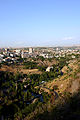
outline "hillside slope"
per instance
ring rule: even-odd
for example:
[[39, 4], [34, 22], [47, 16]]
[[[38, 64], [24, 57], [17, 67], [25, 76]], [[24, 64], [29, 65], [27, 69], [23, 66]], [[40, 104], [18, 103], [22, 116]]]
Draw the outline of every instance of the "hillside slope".
[[[49, 101], [46, 103], [44, 103], [37, 107], [34, 111], [35, 112], [33, 112], [27, 116], [24, 120], [70, 120], [68, 119], [76, 120], [80, 120], [80, 107], [79, 109], [80, 103], [80, 92], [79, 94], [80, 86], [80, 60], [72, 62], [68, 65], [66, 70], [64, 70], [65, 68], [62, 69], [62, 71], [64, 71], [63, 77], [62, 75], [60, 78], [60, 76], [56, 79], [52, 81], [48, 82], [41, 86], [43, 90], [44, 91], [45, 91], [44, 87], [51, 89], [55, 88], [54, 89], [57, 93], [59, 95], [58, 99], [55, 100], [53, 104]], [[47, 94], [49, 94], [48, 92]]]

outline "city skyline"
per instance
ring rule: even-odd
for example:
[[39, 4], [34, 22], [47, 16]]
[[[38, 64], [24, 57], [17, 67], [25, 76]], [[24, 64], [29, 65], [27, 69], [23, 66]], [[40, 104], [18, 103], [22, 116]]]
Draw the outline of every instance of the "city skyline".
[[30, 1], [26, 0], [22, 1], [23, 0], [11, 0], [13, 1], [7, 0], [1, 0], [0, 3], [0, 47], [30, 47], [45, 46], [49, 47], [60, 46], [67, 46], [80, 45], [80, 6], [80, 1], [78, 0], [75, 1], [71, 0], [63, 1], [65, 0], [39, 0], [41, 1], [33, 0], [35, 1], [31, 0]]

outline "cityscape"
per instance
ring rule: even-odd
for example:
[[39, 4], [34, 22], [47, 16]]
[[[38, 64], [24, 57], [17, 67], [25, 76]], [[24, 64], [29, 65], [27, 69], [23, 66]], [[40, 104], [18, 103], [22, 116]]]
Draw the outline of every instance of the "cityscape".
[[80, 120], [80, 0], [0, 0], [0, 120]]
[[37, 56], [42, 56], [44, 58], [56, 58], [65, 57], [67, 55], [71, 55], [72, 58], [76, 58], [77, 57], [75, 56], [80, 54], [80, 46], [74, 46], [72, 47], [42, 47], [44, 48], [40, 47], [36, 47], [32, 48], [33, 47], [27, 48], [19, 48], [21, 49], [17, 48], [19, 49], [11, 48], [1, 48], [0, 51], [0, 63], [5, 62], [13, 63], [18, 62], [18, 59], [21, 58], [31, 58], [29, 57], [33, 58], [31, 57], [37, 58]]
[[[35, 119], [37, 120], [38, 118], [43, 119], [44, 117], [44, 112], [45, 110], [49, 112], [53, 109], [54, 105], [56, 107], [58, 103], [56, 103], [57, 101], [63, 103], [63, 99], [67, 105], [68, 103], [66, 103], [66, 99], [69, 99], [70, 102], [71, 96], [72, 98], [74, 94], [79, 91], [79, 87], [80, 83], [79, 84], [80, 76], [80, 46], [73, 46], [71, 47], [35, 47], [15, 48], [1, 48], [0, 51], [0, 106], [1, 104], [0, 111], [1, 109], [0, 115], [1, 115], [0, 119], [3, 120], [10, 119], [14, 119], [21, 120], [19, 119], [30, 120]], [[42, 118], [36, 115], [39, 114], [43, 114]], [[61, 119], [61, 115], [59, 112], [58, 115]], [[63, 113], [63, 119], [65, 114], [66, 113]], [[49, 119], [55, 118], [55, 116], [54, 116]], [[70, 111], [72, 108], [72, 106], [70, 106]], [[56, 116], [57, 112], [57, 110], [55, 114]], [[66, 108], [63, 105], [64, 109]], [[48, 119], [50, 118], [47, 115]]]

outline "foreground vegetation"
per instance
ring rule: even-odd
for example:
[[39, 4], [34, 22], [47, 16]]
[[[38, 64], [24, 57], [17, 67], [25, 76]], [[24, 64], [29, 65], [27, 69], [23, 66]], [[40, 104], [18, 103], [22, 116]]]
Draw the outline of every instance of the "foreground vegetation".
[[[73, 68], [72, 68], [68, 66], [69, 64], [70, 59], [68, 56], [67, 58], [63, 58], [57, 59], [57, 63], [52, 65], [53, 67], [53, 69], [49, 72], [44, 71], [46, 70], [47, 65], [43, 66], [37, 65], [39, 64], [35, 62], [25, 61], [23, 60], [22, 64], [24, 64], [24, 67], [28, 69], [33, 69], [34, 67], [37, 68], [42, 71], [42, 74], [25, 74], [17, 72], [16, 74], [10, 72], [6, 72], [2, 71], [0, 73], [0, 114], [1, 118], [0, 119], [4, 118], [6, 120], [18, 119], [18, 120], [22, 119], [29, 120], [29, 119], [44, 120], [45, 117], [45, 120], [52, 120], [53, 118], [56, 120], [60, 119], [59, 118], [63, 120], [64, 117], [68, 110], [66, 105], [72, 105], [75, 109], [74, 104], [74, 99], [76, 95], [76, 93], [73, 97], [72, 93], [68, 92], [65, 92], [65, 90], [62, 94], [59, 90], [59, 86], [53, 85], [48, 87], [47, 85], [50, 83], [51, 83], [58, 78], [58, 80], [59, 80], [61, 76], [67, 76], [63, 79], [67, 79], [70, 75], [74, 80], [78, 72], [80, 72], [78, 67], [76, 72], [76, 69], [74, 72]], [[49, 93], [48, 93], [44, 90], [41, 91], [40, 89], [43, 85], [44, 86], [51, 89], [49, 91], [54, 93], [54, 91], [52, 91], [52, 87], [54, 87], [54, 90], [58, 93], [59, 97], [56, 101], [54, 100], [55, 101], [54, 104], [50, 102], [54, 97], [54, 94], [53, 96]], [[68, 68], [66, 73], [62, 72], [62, 69], [65, 67], [63, 66], [67, 66], [67, 68]], [[72, 108], [73, 107], [69, 106], [70, 112], [71, 110], [70, 115], [72, 112]], [[77, 58], [76, 63], [78, 65], [79, 65], [79, 61]], [[61, 109], [64, 112], [60, 112]], [[63, 110], [67, 109], [66, 110], [66, 111]], [[73, 104], [72, 102], [73, 99]]]

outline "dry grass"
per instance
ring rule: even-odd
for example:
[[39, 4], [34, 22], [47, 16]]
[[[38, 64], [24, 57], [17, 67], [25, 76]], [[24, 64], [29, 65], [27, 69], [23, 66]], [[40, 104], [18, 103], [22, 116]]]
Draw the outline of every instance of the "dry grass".
[[3, 65], [0, 69], [0, 71], [6, 71], [15, 73], [19, 72], [25, 74], [41, 74], [42, 72], [37, 69], [23, 69], [23, 66], [11, 66]]
[[[58, 86], [58, 90], [55, 91], [62, 93], [67, 90], [67, 91], [71, 92], [73, 87], [74, 87], [75, 84], [77, 84], [77, 88], [75, 85], [77, 91], [80, 85], [79, 83], [80, 79], [79, 82], [77, 78], [77, 80], [73, 77], [75, 77], [74, 73], [77, 72], [75, 71], [79, 69], [79, 63], [75, 62], [75, 63], [68, 64], [70, 65], [68, 66], [72, 68], [72, 71], [70, 71], [68, 67], [64, 67], [63, 69], [64, 73], [64, 75], [55, 79], [52, 81], [46, 83], [45, 86], [46, 87], [52, 89], [54, 85], [55, 87], [55, 85]], [[75, 75], [79, 77], [80, 77], [80, 73], [79, 72]], [[77, 83], [74, 82], [75, 80], [76, 82]], [[74, 90], [73, 91], [74, 93]]]

